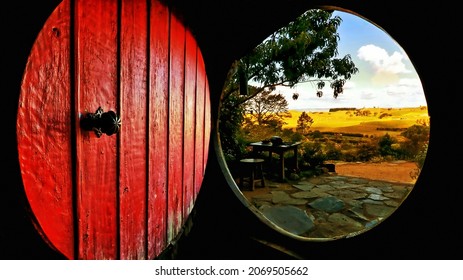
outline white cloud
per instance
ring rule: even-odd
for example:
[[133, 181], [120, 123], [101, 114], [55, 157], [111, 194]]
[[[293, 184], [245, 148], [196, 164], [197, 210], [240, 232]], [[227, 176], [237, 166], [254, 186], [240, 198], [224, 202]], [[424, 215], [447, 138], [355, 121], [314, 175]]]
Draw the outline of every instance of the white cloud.
[[[403, 78], [394, 83], [380, 87], [373, 85], [359, 88], [354, 82], [348, 81], [344, 88], [344, 93], [338, 96], [338, 98], [333, 98], [332, 91], [329, 86], [325, 88], [323, 97], [319, 98], [315, 95], [315, 87], [307, 84], [299, 85], [297, 90], [285, 88], [279, 88], [277, 91], [285, 96], [289, 104], [290, 109], [324, 108], [347, 107], [363, 108], [368, 107], [415, 107], [427, 104], [419, 79], [409, 78]], [[296, 90], [299, 94], [299, 98], [295, 101], [291, 97]]]
[[371, 44], [360, 47], [357, 52], [357, 57], [362, 60], [368, 62], [373, 68], [376, 72], [381, 73], [381, 72], [388, 73], [396, 74], [403, 73], [410, 73], [411, 71], [407, 69], [405, 64], [403, 62], [404, 59], [408, 59], [406, 55], [395, 51], [390, 56], [385, 49], [379, 47], [372, 44]]
[[369, 90], [365, 90], [360, 92], [360, 100], [376, 100], [378, 97], [378, 93], [373, 93], [373, 91]]
[[356, 83], [355, 82], [351, 80], [347, 80], [345, 83], [343, 88], [345, 89], [343, 90], [351, 89], [356, 87]]
[[[361, 67], [360, 71], [362, 75], [354, 75], [344, 86], [344, 92], [334, 99], [333, 94], [328, 82], [323, 91], [323, 97], [320, 98], [316, 96], [317, 87], [315, 83], [302, 83], [291, 89], [287, 87], [278, 86], [276, 92], [283, 94], [288, 102], [290, 109], [305, 110], [309, 108], [325, 108], [348, 107], [362, 108], [373, 107], [414, 107], [426, 105], [426, 101], [423, 89], [420, 81], [409, 62], [408, 57], [403, 53], [396, 51], [390, 55], [386, 50], [377, 46], [371, 44], [362, 46], [358, 50], [358, 60], [362, 60], [357, 65]], [[292, 95], [296, 92], [300, 94], [298, 100], [293, 100]], [[372, 67], [366, 67], [365, 62]], [[407, 69], [409, 66], [411, 70]]]

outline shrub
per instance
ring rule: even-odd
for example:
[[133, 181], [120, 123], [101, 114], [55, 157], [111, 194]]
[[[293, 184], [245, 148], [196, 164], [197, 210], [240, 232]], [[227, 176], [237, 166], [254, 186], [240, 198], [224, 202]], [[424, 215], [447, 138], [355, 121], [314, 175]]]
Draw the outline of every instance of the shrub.
[[357, 156], [358, 160], [363, 161], [369, 161], [373, 158], [378, 156], [379, 154], [378, 149], [375, 142], [368, 142], [368, 143], [364, 143], [360, 144], [358, 149]]
[[400, 134], [408, 139], [401, 144], [401, 146], [408, 158], [413, 158], [417, 155], [424, 150], [427, 151], [427, 146], [429, 139], [429, 134], [430, 130], [428, 126], [420, 125], [414, 125], [410, 127], [405, 131]]
[[385, 135], [380, 138], [378, 143], [379, 147], [379, 152], [381, 156], [388, 156], [395, 155], [395, 153], [392, 147], [392, 143], [393, 144], [397, 141], [387, 133]]
[[305, 142], [300, 145], [300, 150], [301, 158], [304, 162], [303, 161], [302, 165], [306, 164], [312, 168], [314, 168], [322, 164], [326, 158], [326, 156], [323, 151], [322, 146], [320, 143], [309, 142]]
[[353, 150], [344, 150], [342, 153], [341, 161], [342, 160], [348, 162], [353, 162], [357, 161], [357, 151]]
[[339, 145], [332, 143], [327, 143], [325, 146], [325, 151], [326, 159], [329, 160], [337, 160], [341, 159], [342, 155], [341, 147]]
[[421, 170], [423, 168], [425, 160], [427, 153], [428, 148], [428, 144], [426, 143], [423, 147], [415, 157], [414, 160], [417, 164], [419, 169]]
[[323, 138], [323, 134], [318, 130], [316, 130], [314, 131], [309, 133], [309, 136], [315, 139], [316, 138]]

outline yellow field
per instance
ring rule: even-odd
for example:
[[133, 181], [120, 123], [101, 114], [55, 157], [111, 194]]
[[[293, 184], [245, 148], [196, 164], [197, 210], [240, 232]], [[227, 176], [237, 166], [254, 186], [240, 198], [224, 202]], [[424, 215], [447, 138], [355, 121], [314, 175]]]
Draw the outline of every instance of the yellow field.
[[[399, 135], [400, 131], [396, 132], [392, 131], [378, 130], [378, 128], [385, 128], [389, 129], [398, 128], [407, 128], [419, 122], [425, 121], [429, 126], [429, 117], [427, 107], [422, 106], [414, 108], [366, 108], [358, 109], [362, 112], [369, 111], [369, 115], [355, 115], [355, 110], [346, 110], [331, 112], [315, 112], [305, 111], [309, 116], [313, 118], [314, 122], [311, 127], [312, 131], [317, 130], [324, 132], [355, 133], [360, 133], [366, 135], [372, 135], [379, 136], [383, 135], [387, 132], [392, 136]], [[283, 128], [292, 128], [296, 127], [297, 121], [302, 111], [295, 111], [291, 110], [292, 117], [285, 120], [287, 123]]]

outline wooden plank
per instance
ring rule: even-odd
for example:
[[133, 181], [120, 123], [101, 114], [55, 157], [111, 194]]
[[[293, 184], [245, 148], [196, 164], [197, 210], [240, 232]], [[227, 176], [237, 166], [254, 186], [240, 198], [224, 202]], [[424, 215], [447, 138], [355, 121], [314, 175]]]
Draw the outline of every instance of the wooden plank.
[[152, 259], [158, 256], [167, 246], [167, 156], [168, 122], [168, 88], [169, 74], [168, 70], [169, 50], [169, 12], [167, 7], [162, 4], [157, 0], [151, 0], [149, 16], [150, 20], [149, 47], [149, 135], [148, 151], [149, 153], [148, 190], [148, 258]]
[[120, 226], [120, 259], [147, 259], [146, 243], [147, 191], [146, 192], [147, 178], [147, 99], [146, 85], [147, 69], [147, 6], [145, 1], [139, 1], [123, 0], [121, 10], [120, 61], [121, 115], [122, 125], [120, 133], [120, 166], [119, 174]]
[[204, 91], [205, 97], [204, 95], [205, 100], [204, 111], [205, 109], [204, 116], [205, 120], [204, 121], [204, 131], [205, 131], [203, 139], [204, 141], [204, 147], [203, 168], [203, 172], [205, 172], [207, 166], [209, 151], [210, 144], [211, 128], [211, 105], [210, 94], [209, 79], [208, 81], [207, 76], [206, 74], [205, 85], [205, 93]]
[[184, 67], [185, 29], [180, 20], [171, 12], [170, 19], [170, 36], [169, 75], [170, 79], [169, 86], [169, 123], [168, 160], [168, 208], [167, 227], [168, 225], [167, 240], [170, 242], [176, 237], [180, 230], [183, 219], [182, 212], [183, 170], [183, 137], [184, 92]]
[[72, 188], [71, 106], [70, 75], [70, 0], [64, 0], [54, 11], [45, 23], [34, 44], [29, 57], [21, 86], [17, 119], [17, 135], [19, 160], [25, 193], [32, 211], [35, 216], [35, 223], [44, 239], [53, 247], [71, 260], [74, 256], [74, 246]]
[[[103, 135], [99, 138], [92, 132], [81, 130], [77, 124], [76, 141], [77, 155], [76, 172], [78, 233], [79, 259], [118, 259], [118, 222], [117, 203], [118, 193], [117, 164], [117, 136], [111, 136]], [[118, 89], [117, 84], [117, 16], [117, 1], [102, 1], [82, 0], [76, 2], [75, 12], [76, 82], [76, 112], [81, 114], [94, 113], [100, 105], [104, 111], [112, 110], [117, 112]]]
[[196, 139], [195, 144], [195, 193], [198, 194], [201, 186], [204, 174], [204, 167], [205, 163], [204, 158], [204, 141], [205, 133], [204, 129], [205, 119], [205, 108], [206, 80], [206, 76], [205, 67], [202, 54], [200, 50], [198, 50], [197, 55], [197, 74], [196, 107], [196, 124], [195, 135]]
[[197, 44], [191, 32], [187, 29], [186, 34], [185, 66], [185, 76], [184, 127], [184, 153], [183, 166], [184, 170], [183, 183], [184, 187], [183, 192], [184, 197], [183, 216], [188, 217], [193, 207], [196, 194], [194, 191], [194, 175], [195, 153], [195, 134], [196, 88], [196, 58]]

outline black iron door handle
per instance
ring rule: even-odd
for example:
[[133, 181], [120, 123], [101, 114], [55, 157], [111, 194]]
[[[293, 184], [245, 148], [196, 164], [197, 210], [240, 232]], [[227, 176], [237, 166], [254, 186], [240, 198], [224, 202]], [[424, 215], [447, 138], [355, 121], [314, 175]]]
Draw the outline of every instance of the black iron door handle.
[[88, 113], [81, 119], [80, 124], [82, 129], [89, 131], [94, 131], [98, 138], [103, 134], [105, 134], [109, 136], [119, 132], [121, 125], [121, 120], [119, 116], [113, 111], [104, 112], [100, 106], [95, 113]]

